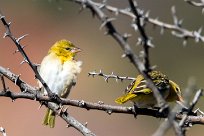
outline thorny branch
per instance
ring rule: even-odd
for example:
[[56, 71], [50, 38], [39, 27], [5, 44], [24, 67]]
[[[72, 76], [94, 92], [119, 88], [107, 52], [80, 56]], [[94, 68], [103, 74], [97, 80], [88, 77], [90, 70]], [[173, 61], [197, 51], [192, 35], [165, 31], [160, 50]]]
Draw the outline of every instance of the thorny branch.
[[[181, 105], [177, 104], [172, 110], [169, 114], [168, 117], [169, 115], [168, 119], [167, 119], [164, 121], [153, 135], [154, 136], [163, 136], [171, 126], [173, 126], [175, 131], [176, 135], [181, 136], [185, 135], [185, 129], [186, 131], [185, 127], [191, 127], [192, 125], [192, 123], [188, 122], [189, 116], [190, 118], [189, 114], [190, 115], [193, 113], [195, 116], [197, 113], [197, 109], [196, 112], [193, 112], [193, 110], [196, 104], [202, 95], [203, 91], [201, 88], [200, 90], [198, 90], [194, 97], [194, 98], [190, 106], [188, 106], [190, 107], [185, 109], [187, 109], [187, 113], [182, 114], [183, 117], [182, 117], [180, 122], [179, 123], [175, 122], [175, 118], [176, 119], [178, 114], [177, 113], [177, 112], [182, 110], [182, 109]], [[199, 116], [200, 115], [197, 115], [198, 119], [199, 117], [203, 117], [203, 115]], [[184, 93], [188, 93], [190, 92], [186, 92]]]
[[[20, 52], [24, 59], [21, 63], [28, 63], [31, 68], [35, 74], [35, 77], [41, 82], [43, 86], [47, 91], [49, 98], [54, 102], [58, 104], [62, 103], [61, 102], [61, 99], [55, 94], [51, 92], [51, 91], [45, 82], [40, 75], [37, 69], [37, 66], [32, 63], [29, 58], [25, 52], [23, 48], [24, 46], [21, 45], [20, 42], [26, 35], [22, 36], [19, 38], [15, 38], [11, 32], [10, 28], [10, 24], [12, 23], [7, 23], [4, 16], [0, 13], [0, 18], [2, 22], [6, 29], [6, 31], [4, 35], [4, 37], [8, 37], [14, 42], [17, 47], [18, 48], [16, 52]], [[95, 136], [95, 134], [93, 133], [87, 128], [82, 124], [72, 117], [66, 112], [59, 115], [59, 116], [65, 120], [70, 126], [72, 126], [84, 135], [87, 136]], [[24, 91], [34, 92], [33, 94], [37, 95], [37, 93], [34, 88], [30, 87], [32, 86], [26, 86], [30, 88], [24, 88], [24, 85], [26, 85], [18, 78], [21, 76], [13, 76], [10, 71], [9, 73], [7, 70], [3, 69], [4, 70], [0, 73], [2, 74], [7, 73], [11, 74], [12, 78], [11, 79], [14, 83], [20, 87], [21, 91], [26, 92]], [[51, 103], [44, 103], [45, 106], [53, 110], [57, 114], [56, 110], [56, 106]], [[9, 75], [4, 75], [8, 78]], [[6, 92], [8, 96], [8, 91], [3, 91]], [[0, 68], [1, 70], [2, 68], [2, 67]], [[15, 98], [11, 99], [14, 100], [14, 99]], [[33, 91], [30, 91], [31, 90]]]
[[144, 21], [141, 20], [143, 19], [137, 8], [136, 1], [130, 0], [129, 0], [129, 4], [132, 12], [136, 17], [134, 20], [134, 22], [139, 31], [142, 38], [141, 43], [143, 45], [144, 55], [144, 64], [147, 71], [151, 71], [150, 67], [149, 56], [149, 48], [153, 46], [152, 45], [147, 35], [146, 34], [144, 27]]
[[[97, 103], [85, 102], [87, 101], [80, 100], [62, 99], [61, 102], [62, 102], [61, 105], [68, 105], [86, 109], [87, 110], [95, 110], [104, 111], [109, 114], [116, 113], [130, 114], [133, 115], [135, 114], [135, 110], [131, 107], [117, 106], [107, 105], [100, 101]], [[0, 91], [0, 97], [8, 97], [12, 99], [13, 100], [20, 99], [24, 99], [35, 100], [40, 102], [44, 102], [45, 105], [47, 103], [45, 102], [55, 102], [49, 97], [43, 96], [42, 94], [38, 93], [38, 91], [33, 87], [28, 84], [19, 78], [18, 79], [18, 81], [22, 84], [17, 84], [17, 86], [18, 86], [24, 90], [33, 90], [29, 92], [34, 92], [36, 93], [22, 92], [16, 93], [8, 89], [6, 90], [8, 91]], [[156, 109], [138, 108], [137, 107], [136, 114], [139, 115], [145, 115], [160, 118], [166, 118], [168, 115], [169, 114], [164, 112], [160, 112]], [[186, 122], [187, 122], [194, 124], [203, 124], [204, 126], [204, 117], [202, 116], [197, 116], [191, 115], [187, 117]], [[17, 77], [15, 74], [4, 68], [0, 66], [0, 73], [2, 74], [14, 83], [15, 83], [15, 80]], [[184, 116], [185, 115], [179, 113], [177, 114], [176, 115], [176, 119], [181, 120]], [[58, 108], [59, 107], [54, 107], [50, 105], [54, 111], [59, 115]], [[59, 116], [64, 116], [69, 113], [60, 113], [65, 115], [61, 115]], [[63, 119], [67, 121], [69, 119]], [[71, 124], [70, 122], [67, 123]], [[46, 105], [46, 106], [50, 106], [48, 105]], [[7, 74], [10, 73], [12, 74]]]
[[5, 16], [3, 16], [0, 12], [0, 18], [2, 22], [5, 27], [6, 31], [4, 35], [4, 39], [5, 37], [9, 37], [15, 44], [17, 48], [17, 51], [15, 52], [20, 52], [23, 57], [24, 60], [19, 64], [28, 63], [31, 68], [35, 74], [35, 77], [41, 82], [43, 86], [46, 90], [50, 98], [51, 97], [53, 99], [58, 99], [59, 102], [60, 100], [60, 98], [58, 96], [51, 92], [50, 88], [47, 85], [40, 75], [37, 69], [37, 66], [31, 62], [31, 61], [25, 52], [23, 48], [25, 47], [21, 45], [20, 42], [25, 36], [26, 36], [28, 35], [24, 35], [18, 38], [15, 38], [13, 34], [11, 32], [10, 27], [11, 23], [7, 23], [6, 19], [5, 21]]
[[[192, 39], [193, 39], [197, 42], [201, 41], [204, 42], [204, 36], [202, 35], [201, 34], [201, 29], [197, 30], [191, 31], [187, 29], [182, 27], [182, 21], [179, 21], [179, 24], [172, 24], [160, 21], [157, 17], [156, 19], [150, 17], [149, 12], [150, 11], [144, 12], [144, 11], [137, 8], [139, 10], [142, 17], [144, 21], [151, 24], [156, 27], [156, 26], [160, 28], [161, 30], [161, 34], [163, 34], [166, 29], [171, 31], [172, 35], [177, 36], [175, 37], [181, 38], [184, 40], [183, 43], [184, 45], [187, 44], [187, 40], [191, 38]], [[93, 4], [99, 8], [103, 9], [107, 9], [109, 11], [115, 13], [115, 15], [121, 14], [129, 17], [135, 20], [136, 16], [131, 12], [130, 13], [129, 8], [120, 9], [116, 7], [112, 6], [102, 3], [92, 2]], [[79, 3], [82, 3], [82, 0], [71, 0]], [[172, 14], [172, 15], [174, 19], [174, 14]]]
[[135, 80], [135, 78], [126, 76], [120, 76], [116, 75], [112, 72], [111, 74], [104, 74], [101, 69], [99, 72], [93, 71], [94, 72], [90, 72], [89, 71], [88, 76], [96, 77], [94, 76], [102, 76], [107, 83], [111, 77], [112, 78], [116, 80], [116, 83], [119, 79], [122, 83], [122, 81], [127, 80], [133, 80], [131, 81]]

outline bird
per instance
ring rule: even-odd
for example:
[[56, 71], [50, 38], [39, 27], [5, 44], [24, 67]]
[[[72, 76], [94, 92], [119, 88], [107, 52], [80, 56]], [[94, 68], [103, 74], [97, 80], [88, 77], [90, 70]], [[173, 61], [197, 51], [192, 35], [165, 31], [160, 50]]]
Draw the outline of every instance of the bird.
[[[72, 87], [76, 84], [77, 76], [81, 71], [81, 68], [82, 62], [75, 59], [76, 54], [82, 51], [81, 50], [81, 49], [77, 47], [71, 42], [67, 40], [63, 39], [58, 41], [49, 49], [48, 54], [48, 55], [44, 57], [42, 61], [39, 69], [39, 73], [42, 78], [48, 86], [52, 93], [53, 93], [57, 95], [61, 98], [67, 98], [69, 94]], [[52, 129], [55, 125], [55, 114], [52, 110], [48, 108], [44, 117], [43, 124], [44, 125], [48, 125]], [[40, 92], [44, 95], [48, 95], [48, 94], [46, 90], [40, 82], [39, 81]]]
[[[152, 108], [157, 107], [157, 102], [155, 98], [152, 90], [148, 87], [146, 83], [147, 83], [143, 76], [141, 74], [136, 77], [136, 78], [127, 88], [124, 95], [116, 99], [115, 102], [119, 104], [123, 104], [127, 102], [128, 101], [132, 101], [136, 107], [144, 108], [148, 108], [150, 107]], [[160, 93], [167, 102], [171, 102], [176, 101], [182, 102], [184, 101], [182, 97], [180, 87], [173, 81], [168, 79], [168, 77], [159, 71], [154, 70], [147, 73], [155, 85], [158, 89]]]

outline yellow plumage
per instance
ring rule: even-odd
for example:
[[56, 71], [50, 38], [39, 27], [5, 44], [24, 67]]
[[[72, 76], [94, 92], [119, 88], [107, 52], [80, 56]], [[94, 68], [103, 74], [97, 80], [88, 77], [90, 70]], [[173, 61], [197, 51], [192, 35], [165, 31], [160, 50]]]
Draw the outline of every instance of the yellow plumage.
[[[126, 91], [125, 95], [122, 96], [116, 99], [115, 102], [119, 104], [122, 104], [130, 100], [136, 104], [136, 106], [141, 107], [152, 107], [156, 106], [157, 102], [153, 95], [153, 93], [151, 89], [147, 87], [146, 82], [146, 81], [142, 75], [138, 75], [135, 81], [132, 82], [128, 87]], [[167, 102], [178, 101], [183, 101], [180, 90], [179, 86], [175, 83], [167, 78], [167, 76], [158, 71], [152, 71], [148, 73], [154, 83], [157, 87], [163, 97]]]
[[[76, 53], [80, 52], [81, 50], [73, 45], [70, 41], [65, 40], [61, 40], [57, 42], [56, 42], [50, 49], [47, 56], [46, 55], [42, 61], [39, 72], [43, 79], [51, 90], [54, 93], [63, 98], [67, 98], [73, 85], [75, 85], [76, 81], [77, 75], [81, 70], [80, 66], [82, 65], [81, 61], [76, 61], [75, 59]], [[48, 125], [52, 128], [54, 127], [55, 123], [55, 115], [53, 111], [49, 109], [48, 109], [44, 118], [43, 125]], [[47, 95], [46, 91], [40, 83], [40, 86], [42, 89], [43, 94]]]

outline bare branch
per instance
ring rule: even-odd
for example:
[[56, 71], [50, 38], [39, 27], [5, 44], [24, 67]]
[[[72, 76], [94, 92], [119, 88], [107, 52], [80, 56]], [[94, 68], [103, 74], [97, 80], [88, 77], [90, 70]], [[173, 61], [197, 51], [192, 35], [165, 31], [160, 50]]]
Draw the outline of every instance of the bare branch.
[[201, 89], [197, 91], [191, 104], [189, 108], [188, 107], [188, 112], [186, 113], [182, 119], [179, 124], [180, 127], [184, 127], [182, 126], [187, 125], [185, 123], [187, 119], [188, 116], [192, 113], [195, 106], [200, 98], [203, 94], [203, 90]]
[[[160, 21], [159, 19], [155, 19], [150, 17], [149, 14], [143, 14], [142, 16], [146, 22], [152, 24], [153, 26], [157, 26], [161, 28], [161, 35], [163, 31], [167, 29], [171, 31], [173, 35], [179, 38], [181, 38], [185, 41], [182, 43], [186, 44], [187, 40], [187, 39], [191, 38], [192, 39], [197, 39], [199, 37], [200, 41], [204, 42], [204, 35], [203, 37], [200, 33], [199, 36], [196, 36], [195, 32], [198, 32], [196, 31], [191, 31], [187, 29], [182, 27], [178, 27], [177, 25], [164, 22]], [[128, 16], [132, 18], [133, 19], [137, 18], [136, 17], [133, 13], [126, 9], [119, 9], [113, 6], [107, 5], [105, 5], [102, 3], [93, 2], [94, 5], [98, 7], [101, 7], [103, 4], [103, 8], [107, 9], [107, 10], [116, 14], [116, 15], [120, 14]], [[82, 3], [83, 0], [67, 0], [70, 1], [74, 1], [78, 3]]]
[[204, 8], [204, 1], [202, 0], [199, 1], [201, 2], [197, 2], [190, 0], [183, 0], [186, 2], [191, 5], [198, 7], [200, 7]]
[[58, 99], [59, 102], [60, 100], [60, 99], [56, 94], [52, 93], [52, 92], [48, 86], [42, 78], [39, 73], [37, 69], [37, 66], [33, 64], [25, 52], [23, 48], [23, 47], [25, 47], [20, 44], [20, 40], [21, 40], [26, 36], [28, 35], [24, 35], [19, 38], [15, 38], [11, 32], [10, 27], [10, 23], [7, 23], [5, 19], [5, 15], [4, 17], [1, 13], [0, 15], [0, 18], [2, 22], [5, 27], [6, 31], [4, 37], [9, 37], [15, 44], [17, 48], [17, 51], [19, 51], [23, 57], [25, 59], [20, 63], [22, 64], [26, 62], [26, 64], [27, 62], [35, 74], [35, 77], [41, 82], [43, 86], [46, 90], [49, 96], [53, 99]]
[[136, 17], [134, 21], [137, 26], [138, 29], [142, 38], [142, 42], [141, 42], [143, 46], [144, 54], [144, 64], [147, 71], [151, 71], [150, 67], [149, 56], [149, 48], [152, 46], [148, 43], [150, 43], [150, 40], [147, 35], [144, 29], [144, 23], [143, 25], [141, 20], [143, 19], [141, 14], [139, 13], [135, 3], [137, 2], [135, 0], [133, 3], [133, 0], [129, 0], [129, 4], [132, 12]]
[[94, 76], [99, 76], [103, 77], [106, 82], [108, 82], [110, 78], [112, 78], [116, 80], [116, 81], [121, 80], [119, 81], [130, 80], [132, 81], [136, 79], [135, 78], [126, 76], [121, 76], [115, 75], [112, 71], [112, 73], [108, 75], [109, 74], [104, 74], [101, 69], [99, 72], [93, 71], [94, 72], [90, 72], [89, 71], [88, 76], [96, 77]]

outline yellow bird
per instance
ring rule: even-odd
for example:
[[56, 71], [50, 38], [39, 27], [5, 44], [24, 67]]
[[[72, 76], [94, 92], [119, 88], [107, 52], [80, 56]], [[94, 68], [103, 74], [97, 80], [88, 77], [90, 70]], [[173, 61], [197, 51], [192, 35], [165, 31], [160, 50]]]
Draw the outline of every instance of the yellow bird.
[[[39, 69], [39, 72], [44, 81], [45, 81], [52, 92], [63, 98], [67, 98], [69, 94], [72, 87], [73, 86], [74, 86], [76, 82], [77, 74], [79, 74], [81, 70], [81, 66], [82, 62], [80, 61], [76, 61], [75, 58], [76, 54], [81, 51], [79, 48], [75, 47], [75, 45], [69, 41], [65, 40], [60, 40], [55, 43], [50, 49], [47, 56], [45, 56], [41, 63], [41, 65]], [[43, 124], [46, 125], [50, 126], [52, 129], [55, 125], [55, 113], [51, 110], [49, 109], [48, 108], [44, 118]], [[42, 88], [42, 93], [46, 95], [47, 95], [47, 91], [43, 88], [42, 84], [39, 83], [40, 88]]]
[[[151, 89], [147, 87], [146, 82], [146, 81], [142, 75], [138, 75], [135, 81], [134, 81], [128, 86], [124, 95], [116, 99], [115, 102], [119, 104], [122, 104], [130, 100], [131, 101], [138, 107], [144, 108], [151, 107], [155, 107], [157, 104], [157, 102], [155, 98]], [[159, 71], [152, 71], [147, 74], [151, 77], [151, 78], [153, 82], [157, 87], [164, 99], [168, 102], [176, 101], [180, 101], [183, 102], [183, 98], [182, 98], [180, 89], [178, 85], [174, 82], [173, 81], [168, 79], [166, 75], [163, 74]]]

